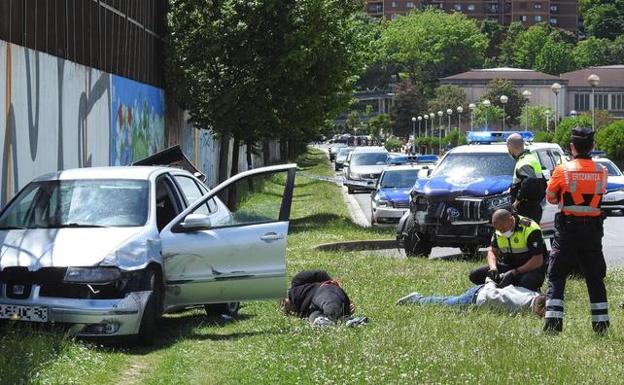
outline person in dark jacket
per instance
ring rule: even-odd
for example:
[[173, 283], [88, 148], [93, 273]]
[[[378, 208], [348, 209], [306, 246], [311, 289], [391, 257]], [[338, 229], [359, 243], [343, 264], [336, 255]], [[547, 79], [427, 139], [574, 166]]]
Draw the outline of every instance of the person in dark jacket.
[[348, 296], [337, 281], [332, 279], [326, 271], [320, 270], [309, 270], [300, 272], [293, 277], [291, 282], [291, 286], [288, 292], [288, 296], [282, 300], [281, 306], [285, 312], [296, 315], [302, 318], [307, 318], [312, 325], [317, 326], [323, 326], [333, 324], [339, 319], [347, 317], [351, 315], [353, 308]]

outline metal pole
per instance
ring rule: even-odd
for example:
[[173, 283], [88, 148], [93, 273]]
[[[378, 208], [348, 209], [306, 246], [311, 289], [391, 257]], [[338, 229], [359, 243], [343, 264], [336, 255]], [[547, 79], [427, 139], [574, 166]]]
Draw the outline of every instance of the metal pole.
[[418, 135], [419, 139], [421, 136], [421, 122], [419, 119]]
[[416, 139], [415, 124], [415, 120], [412, 120], [413, 126], [413, 131], [412, 133], [414, 142], [414, 144]]
[[461, 135], [461, 113], [458, 113], [458, 130]]
[[506, 114], [504, 105], [503, 104], [503, 109], [502, 126], [502, 130], [504, 131], [506, 130], [505, 125], [505, 116]]
[[450, 134], [451, 128], [451, 115], [448, 115], [448, 130], [446, 134], [448, 135], [449, 132]]
[[441, 155], [441, 147], [442, 129], [442, 116], [439, 116], [439, 153], [437, 154]]
[[526, 109], [526, 131], [529, 131], [529, 106], [527, 102]]
[[475, 130], [473, 128], [474, 110], [471, 110], [470, 117], [470, 129], [471, 131]]
[[592, 99], [591, 103], [592, 107], [592, 129], [594, 132], [596, 128], [595, 127], [595, 88], [596, 87], [592, 86]]
[[488, 131], [488, 109], [486, 106], [485, 111], [486, 115], [485, 116], [485, 130]]
[[[556, 133], [557, 128], [558, 114], [558, 93], [555, 93], [555, 106], [554, 125], [554, 132]], [[547, 121], [548, 123], [548, 120]]]

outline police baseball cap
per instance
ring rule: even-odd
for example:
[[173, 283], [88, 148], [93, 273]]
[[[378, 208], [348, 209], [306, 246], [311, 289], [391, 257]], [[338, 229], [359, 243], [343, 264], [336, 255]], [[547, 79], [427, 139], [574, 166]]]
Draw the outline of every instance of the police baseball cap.
[[585, 127], [577, 127], [572, 129], [571, 134], [571, 139], [573, 142], [578, 141], [592, 141], [593, 143], [595, 132], [591, 129], [593, 128]]

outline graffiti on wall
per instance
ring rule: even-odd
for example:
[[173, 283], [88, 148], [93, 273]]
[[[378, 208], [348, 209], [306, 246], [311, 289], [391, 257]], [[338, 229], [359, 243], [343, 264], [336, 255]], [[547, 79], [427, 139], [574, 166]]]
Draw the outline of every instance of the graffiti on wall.
[[165, 120], [164, 95], [163, 90], [114, 75], [111, 76], [112, 92], [111, 104], [110, 165], [127, 165], [135, 161], [148, 156], [164, 148]]

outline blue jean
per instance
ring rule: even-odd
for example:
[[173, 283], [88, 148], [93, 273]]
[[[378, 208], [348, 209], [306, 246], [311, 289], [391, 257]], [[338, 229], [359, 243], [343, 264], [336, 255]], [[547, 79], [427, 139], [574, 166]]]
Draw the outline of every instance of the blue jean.
[[457, 306], [474, 304], [477, 292], [485, 285], [477, 285], [472, 287], [462, 294], [458, 296], [431, 296], [421, 297], [418, 301], [419, 304], [439, 304], [449, 306]]

